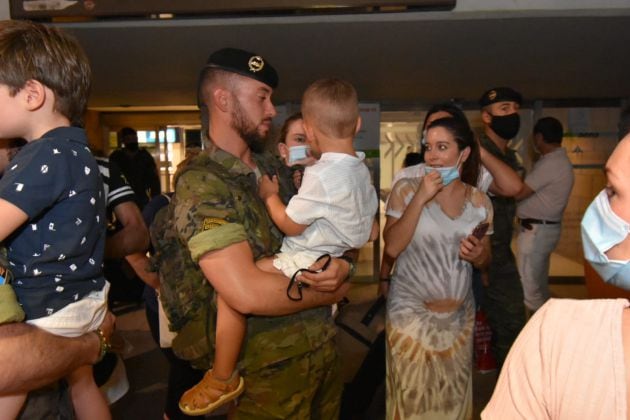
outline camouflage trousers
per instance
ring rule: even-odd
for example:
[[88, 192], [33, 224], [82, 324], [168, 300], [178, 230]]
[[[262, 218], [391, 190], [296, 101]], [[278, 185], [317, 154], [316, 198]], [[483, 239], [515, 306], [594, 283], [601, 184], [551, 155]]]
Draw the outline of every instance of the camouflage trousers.
[[519, 274], [513, 257], [501, 263], [494, 260], [489, 269], [489, 284], [485, 291], [483, 306], [488, 318], [489, 323], [492, 329], [493, 339], [493, 350], [500, 368], [505, 360], [510, 348], [525, 324], [525, 312], [523, 292]]
[[245, 376], [245, 392], [240, 398], [236, 412], [229, 418], [258, 420], [269, 419], [315, 419], [330, 420], [339, 418], [340, 401], [343, 385], [340, 368], [340, 364], [334, 340], [330, 340], [321, 347], [306, 354], [277, 363], [255, 372], [248, 372]]

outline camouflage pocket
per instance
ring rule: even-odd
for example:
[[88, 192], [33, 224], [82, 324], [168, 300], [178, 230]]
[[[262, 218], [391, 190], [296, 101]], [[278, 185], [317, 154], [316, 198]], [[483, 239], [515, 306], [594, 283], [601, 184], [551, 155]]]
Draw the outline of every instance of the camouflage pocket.
[[172, 349], [176, 356], [182, 359], [190, 362], [193, 367], [197, 369], [208, 370], [212, 365], [215, 348], [216, 314], [211, 305], [203, 305], [195, 314], [178, 332], [172, 343]]

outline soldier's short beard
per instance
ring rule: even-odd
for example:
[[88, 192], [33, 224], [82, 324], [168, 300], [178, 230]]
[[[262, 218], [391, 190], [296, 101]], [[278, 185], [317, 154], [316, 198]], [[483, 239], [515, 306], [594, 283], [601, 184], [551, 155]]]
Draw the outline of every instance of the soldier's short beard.
[[262, 153], [265, 149], [265, 144], [266, 136], [260, 135], [256, 127], [247, 118], [238, 100], [236, 100], [232, 116], [231, 126], [240, 136], [246, 143], [251, 151], [255, 153]]

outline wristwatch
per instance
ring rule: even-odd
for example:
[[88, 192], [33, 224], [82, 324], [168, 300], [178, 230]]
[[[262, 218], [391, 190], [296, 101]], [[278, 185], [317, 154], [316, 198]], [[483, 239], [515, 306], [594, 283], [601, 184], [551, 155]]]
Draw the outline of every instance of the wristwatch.
[[356, 272], [356, 266], [352, 258], [348, 256], [344, 255], [341, 256], [337, 258], [344, 260], [349, 263], [349, 272], [346, 281], [354, 276]]
[[391, 282], [391, 278], [389, 277], [385, 277], [387, 278], [381, 278], [380, 277], [379, 282], [389, 283]]

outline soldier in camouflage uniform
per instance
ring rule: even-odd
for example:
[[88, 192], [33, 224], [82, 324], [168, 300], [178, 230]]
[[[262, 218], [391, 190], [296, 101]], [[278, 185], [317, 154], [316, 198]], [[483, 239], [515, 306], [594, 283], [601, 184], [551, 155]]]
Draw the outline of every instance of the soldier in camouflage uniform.
[[[286, 295], [287, 279], [281, 274], [264, 273], [256, 268], [254, 260], [277, 253], [283, 236], [272, 223], [257, 193], [257, 179], [261, 176], [282, 173], [284, 166], [275, 156], [260, 151], [261, 142], [268, 133], [275, 110], [270, 99], [277, 82], [276, 72], [262, 57], [241, 50], [223, 49], [212, 54], [201, 75], [200, 84], [201, 110], [208, 113], [210, 146], [177, 174], [174, 197], [166, 212], [160, 232], [153, 232], [158, 242], [158, 261], [162, 288], [161, 298], [173, 330], [179, 331], [172, 348], [181, 357], [190, 360], [199, 368], [208, 369], [213, 358], [216, 309], [215, 289], [231, 307], [242, 313], [255, 315], [248, 318], [246, 338], [242, 348], [239, 367], [246, 383], [245, 391], [234, 414], [239, 419], [337, 418], [342, 385], [334, 340], [335, 329], [331, 318], [329, 305], [339, 300], [349, 287], [344, 281], [350, 272], [350, 264], [346, 260], [334, 259], [326, 270], [318, 274], [305, 273], [301, 279], [313, 286], [304, 290], [303, 299], [297, 302], [289, 300]], [[295, 192], [289, 178], [284, 178], [280, 191], [286, 199]], [[228, 382], [228, 377], [212, 379]]]
[[[494, 212], [494, 233], [491, 237], [492, 262], [488, 272], [489, 284], [485, 291], [484, 307], [493, 332], [493, 348], [500, 368], [511, 346], [525, 323], [525, 310], [523, 302], [523, 291], [511, 244], [516, 206], [515, 198], [491, 195]], [[479, 102], [484, 130], [480, 140], [482, 147], [518, 172], [521, 168], [514, 151], [508, 147], [508, 142], [517, 135], [520, 125], [519, 109], [522, 101], [522, 96], [511, 88], [503, 87], [489, 90], [483, 94]]]

